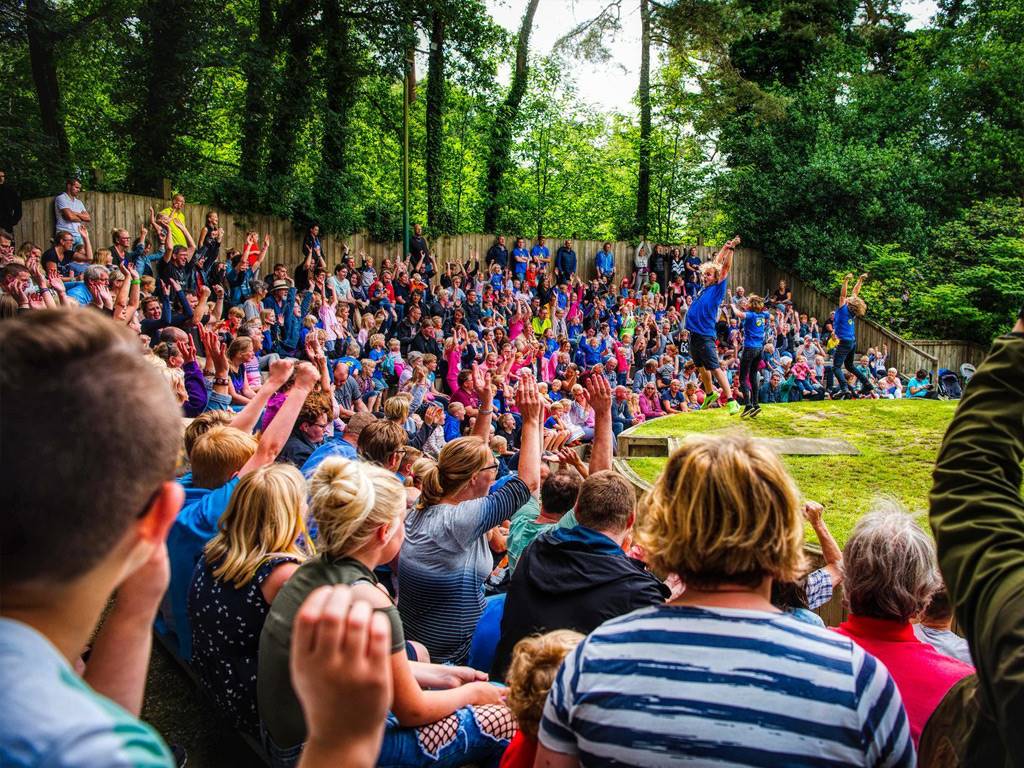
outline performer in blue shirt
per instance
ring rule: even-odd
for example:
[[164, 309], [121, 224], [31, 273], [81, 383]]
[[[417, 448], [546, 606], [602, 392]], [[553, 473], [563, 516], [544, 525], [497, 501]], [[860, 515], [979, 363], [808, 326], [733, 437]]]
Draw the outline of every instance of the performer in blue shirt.
[[745, 403], [741, 418], [757, 416], [761, 410], [759, 402], [759, 367], [762, 357], [766, 330], [771, 316], [765, 309], [764, 301], [760, 296], [752, 295], [747, 299], [747, 310], [735, 309], [735, 313], [743, 322], [743, 347], [740, 360], [739, 383]]
[[845, 276], [841, 289], [840, 304], [833, 317], [833, 326], [839, 342], [833, 353], [833, 370], [840, 390], [839, 399], [847, 399], [855, 397], [849, 388], [843, 370], [844, 364], [847, 371], [853, 373], [861, 385], [861, 395], [869, 395], [874, 388], [863, 372], [853, 364], [856, 350], [856, 335], [855, 318], [864, 316], [867, 304], [858, 295], [867, 274], [861, 274], [854, 286], [851, 296], [847, 297], [848, 285], [853, 276], [851, 272]]
[[718, 358], [716, 344], [716, 324], [721, 304], [726, 295], [728, 274], [731, 267], [734, 250], [741, 238], [736, 237], [724, 245], [713, 261], [702, 266], [701, 274], [705, 288], [691, 305], [685, 317], [685, 326], [690, 335], [689, 349], [704, 388], [705, 400], [702, 409], [713, 407], [719, 401], [713, 387], [712, 374], [719, 384], [727, 400], [727, 406], [730, 414], [738, 413], [740, 409], [734, 398], [727, 375], [722, 369]]

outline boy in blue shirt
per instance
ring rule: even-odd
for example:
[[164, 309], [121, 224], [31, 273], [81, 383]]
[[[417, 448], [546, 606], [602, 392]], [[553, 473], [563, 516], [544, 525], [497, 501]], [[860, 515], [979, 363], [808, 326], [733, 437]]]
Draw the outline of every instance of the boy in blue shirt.
[[851, 295], [847, 295], [849, 282], [853, 276], [851, 272], [845, 276], [841, 290], [840, 305], [834, 314], [833, 327], [839, 342], [833, 353], [833, 371], [840, 390], [837, 399], [848, 399], [854, 396], [848, 387], [845, 376], [842, 372], [843, 367], [855, 376], [861, 386], [861, 395], [869, 394], [874, 389], [865, 374], [854, 365], [854, 358], [856, 347], [856, 337], [855, 318], [864, 316], [867, 304], [858, 295], [864, 281], [869, 276], [865, 273], [859, 276]]
[[[137, 336], [99, 313], [65, 310], [33, 311], [5, 321], [0, 336], [4, 362], [0, 442], [18, 448], [5, 454], [4, 514], [0, 517], [0, 712], [0, 765], [133, 766], [173, 767], [175, 761], [157, 732], [139, 720], [151, 646], [151, 624], [167, 581], [165, 538], [185, 495], [173, 478], [181, 439], [180, 410], [160, 374], [139, 353]], [[110, 450], [124, 456], [145, 458], [124, 471], [110, 473]], [[92, 648], [83, 676], [73, 668], [88, 643]], [[41, 461], [54, 453], [55, 446], [65, 446], [65, 461]], [[104, 393], [118, 391], [118, 408], [107, 408]], [[92, 634], [116, 589], [117, 594], [97, 635]]]
[[703, 266], [701, 273], [705, 288], [693, 302], [685, 317], [685, 328], [690, 333], [689, 351], [697, 367], [706, 396], [702, 409], [713, 407], [718, 401], [713, 388], [713, 377], [718, 383], [727, 400], [727, 406], [730, 414], [738, 413], [740, 409], [734, 398], [726, 373], [722, 370], [716, 349], [716, 326], [721, 304], [726, 295], [728, 274], [731, 267], [734, 250], [741, 238], [735, 237], [724, 245], [713, 261]]

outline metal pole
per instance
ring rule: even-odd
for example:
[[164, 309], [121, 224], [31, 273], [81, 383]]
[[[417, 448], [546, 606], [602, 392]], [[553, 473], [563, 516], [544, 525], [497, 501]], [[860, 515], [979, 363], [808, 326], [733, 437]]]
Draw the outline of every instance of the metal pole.
[[404, 247], [402, 258], [408, 258], [410, 251], [410, 216], [409, 207], [410, 203], [409, 154], [409, 124], [410, 120], [409, 107], [411, 86], [410, 85], [410, 51], [407, 55], [404, 68], [403, 87], [403, 189], [402, 216], [403, 238]]

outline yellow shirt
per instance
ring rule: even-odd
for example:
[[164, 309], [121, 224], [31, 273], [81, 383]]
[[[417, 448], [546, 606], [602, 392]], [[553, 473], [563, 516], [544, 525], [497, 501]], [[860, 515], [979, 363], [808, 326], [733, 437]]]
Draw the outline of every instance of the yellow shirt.
[[[174, 226], [170, 226], [170, 231], [173, 245], [187, 246], [187, 241], [181, 229]], [[182, 211], [175, 211], [170, 206], [160, 211], [160, 215], [165, 215], [184, 226], [185, 220], [184, 215]]]

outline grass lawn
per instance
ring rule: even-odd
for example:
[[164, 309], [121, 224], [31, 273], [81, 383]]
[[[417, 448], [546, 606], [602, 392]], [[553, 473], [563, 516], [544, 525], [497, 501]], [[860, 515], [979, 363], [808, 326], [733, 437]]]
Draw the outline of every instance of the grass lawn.
[[[690, 434], [740, 428], [762, 437], [842, 438], [858, 448], [862, 455], [782, 456], [803, 497], [825, 505], [825, 520], [842, 547], [857, 519], [880, 497], [894, 498], [915, 514], [927, 529], [927, 497], [931, 484], [931, 471], [943, 436], [957, 405], [956, 401], [861, 400], [832, 402], [822, 401], [763, 406], [763, 414], [753, 421], [740, 421], [722, 409], [665, 417], [639, 426], [635, 434], [678, 437]], [[643, 479], [653, 483], [666, 465], [666, 458], [632, 458], [629, 465]], [[813, 532], [807, 529], [808, 541], [816, 542]]]

